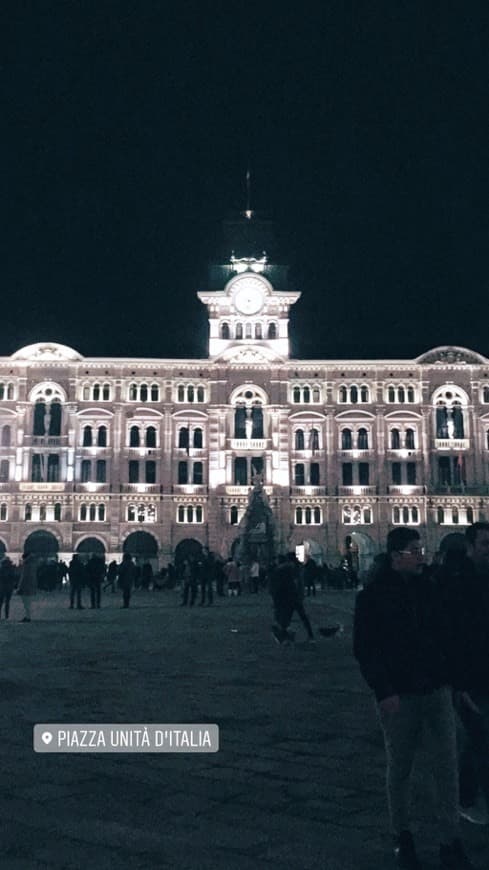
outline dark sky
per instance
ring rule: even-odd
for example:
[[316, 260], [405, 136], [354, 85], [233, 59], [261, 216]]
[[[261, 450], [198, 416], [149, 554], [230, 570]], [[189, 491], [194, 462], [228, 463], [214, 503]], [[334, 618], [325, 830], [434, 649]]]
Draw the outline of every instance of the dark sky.
[[266, 4], [180, 2], [173, 8], [166, 0], [18, 2], [3, 10], [1, 178], [2, 226], [0, 237], [1, 355], [38, 340], [59, 340], [87, 355], [148, 356], [200, 356], [206, 352], [206, 311], [194, 294], [207, 286], [207, 266], [217, 248], [220, 220], [245, 205], [245, 173], [249, 161], [252, 169], [252, 205], [276, 222], [284, 262], [291, 263], [291, 287], [304, 293], [292, 312], [293, 353], [300, 357], [410, 357], [439, 344], [460, 344], [489, 355], [488, 304], [488, 129], [488, 5], [398, 0], [294, 5], [297, 11], [272, 14]]

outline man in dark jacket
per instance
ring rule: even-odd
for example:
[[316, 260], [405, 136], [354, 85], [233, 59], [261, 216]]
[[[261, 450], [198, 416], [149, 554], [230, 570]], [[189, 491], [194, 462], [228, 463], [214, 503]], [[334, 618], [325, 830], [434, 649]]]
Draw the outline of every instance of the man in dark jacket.
[[123, 603], [122, 608], [125, 609], [129, 608], [131, 593], [135, 583], [137, 573], [137, 569], [134, 563], [133, 564], [131, 553], [125, 552], [122, 561], [118, 571], [118, 582], [123, 595]]
[[480, 792], [489, 808], [489, 522], [476, 522], [466, 529], [466, 558], [459, 558], [454, 567], [452, 559], [440, 569], [438, 579], [447, 617], [447, 637], [450, 641], [451, 667], [454, 674], [454, 687], [458, 690], [456, 696], [456, 708], [465, 730], [460, 762], [461, 814], [470, 821], [481, 823], [487, 822], [487, 808], [483, 807], [483, 812], [477, 811], [476, 798]]
[[298, 614], [307, 632], [309, 641], [314, 643], [314, 636], [310, 622], [305, 611], [302, 599], [297, 587], [297, 575], [299, 566], [294, 553], [290, 552], [286, 557], [280, 556], [278, 566], [272, 574], [270, 589], [274, 604], [275, 624], [272, 629], [273, 636], [279, 644], [292, 641], [293, 637], [288, 630], [294, 611]]
[[77, 609], [83, 609], [82, 600], [82, 590], [86, 580], [86, 569], [79, 555], [80, 554], [74, 554], [68, 566], [68, 572], [70, 583], [70, 609], [73, 609], [76, 596]]
[[354, 654], [359, 662], [362, 675], [375, 694], [384, 738], [387, 760], [387, 797], [396, 858], [399, 867], [414, 870], [421, 866], [416, 855], [409, 819], [410, 779], [414, 758], [425, 729], [429, 742], [430, 771], [437, 787], [439, 817], [441, 828], [440, 867], [446, 870], [467, 870], [473, 866], [466, 856], [458, 836], [458, 785], [455, 720], [449, 681], [448, 664], [443, 645], [444, 636], [436, 587], [424, 572], [424, 553], [418, 532], [414, 528], [398, 527], [387, 535], [388, 564], [357, 597], [354, 626]]

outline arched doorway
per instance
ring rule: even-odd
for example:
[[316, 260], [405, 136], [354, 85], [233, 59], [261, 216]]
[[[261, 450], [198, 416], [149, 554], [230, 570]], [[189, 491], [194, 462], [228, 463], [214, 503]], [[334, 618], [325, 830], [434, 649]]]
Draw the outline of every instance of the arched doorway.
[[156, 539], [150, 533], [143, 531], [138, 531], [130, 534], [123, 543], [123, 553], [130, 553], [136, 560], [137, 564], [143, 564], [149, 561], [153, 568], [157, 567], [158, 543]]
[[368, 571], [376, 554], [376, 547], [371, 537], [363, 532], [354, 531], [347, 538], [351, 536], [351, 546], [353, 557], [357, 567], [355, 567], [361, 580]]
[[76, 552], [82, 556], [84, 561], [88, 560], [93, 555], [104, 558], [106, 553], [105, 547], [102, 541], [94, 537], [88, 537], [77, 543]]
[[57, 539], [51, 532], [44, 530], [37, 530], [28, 535], [24, 543], [24, 553], [29, 552], [41, 559], [48, 560], [56, 560], [58, 555], [59, 547]]
[[202, 547], [201, 543], [194, 539], [188, 538], [190, 539], [184, 539], [180, 541], [175, 550], [175, 565], [178, 573], [180, 566], [185, 559], [189, 559], [191, 561], [199, 559], [202, 553]]
[[[317, 565], [322, 565], [324, 557], [322, 548], [316, 541], [307, 539], [302, 541], [299, 547], [302, 547], [303, 558], [310, 558], [314, 560]], [[297, 546], [296, 549], [297, 552]]]
[[47, 530], [38, 530], [31, 533], [24, 542], [24, 553], [31, 553], [37, 558], [37, 580], [39, 588], [45, 590], [52, 590], [56, 587], [58, 580], [57, 562], [58, 558], [59, 545], [55, 536]]

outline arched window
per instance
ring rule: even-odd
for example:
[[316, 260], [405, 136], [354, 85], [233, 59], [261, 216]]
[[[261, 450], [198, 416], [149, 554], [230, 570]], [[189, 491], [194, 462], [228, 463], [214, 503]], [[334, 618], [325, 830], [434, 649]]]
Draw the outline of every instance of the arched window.
[[230, 339], [230, 335], [229, 324], [224, 322], [221, 326], [221, 338], [224, 340], [228, 340]]
[[404, 403], [405, 401], [405, 390], [403, 386], [398, 387], [398, 402], [400, 403]]
[[103, 503], [98, 505], [98, 521], [103, 522], [105, 521], [105, 506]]
[[193, 523], [193, 508], [192, 506], [188, 506], [187, 509], [187, 522], [189, 523]]
[[96, 505], [94, 504], [90, 504], [89, 511], [89, 516], [90, 522], [94, 522], [96, 519]]
[[396, 449], [394, 450], [400, 449], [400, 431], [397, 429], [392, 429], [390, 434], [391, 438], [391, 449]]
[[300, 403], [301, 399], [301, 396], [300, 389], [297, 385], [293, 390], [293, 402], [296, 403]]
[[415, 449], [415, 433], [413, 428], [407, 428], [405, 432], [405, 445], [407, 449]]
[[489, 386], [485, 385], [483, 389], [483, 399], [482, 399], [484, 403], [489, 403]]
[[33, 434], [35, 436], [43, 436], [45, 433], [45, 426], [46, 406], [45, 401], [41, 400], [36, 402], [34, 409]]
[[304, 436], [304, 432], [301, 428], [295, 431], [295, 450], [304, 450], [305, 448]]
[[438, 507], [437, 510], [437, 521], [440, 525], [444, 523], [444, 510], [442, 507]]
[[264, 438], [263, 421], [263, 413], [261, 405], [255, 402], [251, 409], [252, 431], [251, 438]]
[[320, 486], [320, 468], [319, 463], [313, 462], [310, 465], [310, 484], [314, 486]]
[[343, 450], [352, 450], [352, 433], [350, 429], [346, 428], [341, 431], [341, 445]]
[[31, 477], [31, 482], [42, 482], [43, 478], [43, 467], [41, 464], [41, 458], [40, 454], [34, 454], [32, 458]]
[[319, 507], [315, 507], [314, 510], [314, 523], [316, 524], [320, 524], [321, 522], [321, 512]]
[[245, 333], [246, 339], [251, 339], [252, 337], [252, 324], [248, 322], [245, 327]]
[[108, 384], [104, 384], [103, 389], [103, 395], [102, 397], [104, 401], [109, 401], [110, 399], [110, 385]]
[[459, 513], [458, 508], [454, 507], [452, 513], [452, 521], [454, 524], [458, 524], [459, 522]]
[[302, 522], [303, 512], [301, 507], [297, 507], [296, 510], [296, 523], [298, 524], [302, 524]]
[[54, 520], [57, 521], [61, 521], [61, 503], [55, 503], [54, 506]]
[[388, 389], [388, 402], [391, 403], [395, 403], [396, 399], [395, 390], [393, 386], [389, 386]]
[[106, 460], [97, 460], [96, 465], [96, 482], [101, 483], [106, 483]]
[[305, 513], [305, 522], [306, 524], [310, 524], [311, 522], [311, 509], [310, 507], [306, 507], [305, 510], [304, 515]]
[[178, 522], [182, 522], [181, 523], [185, 522], [185, 510], [184, 506], [180, 505], [179, 504], [177, 515], [178, 518]]
[[469, 524], [473, 524], [474, 520], [474, 512], [472, 507], [468, 507], [467, 510], [467, 523]]
[[178, 432], [178, 446], [181, 450], [183, 448], [188, 450], [189, 444], [189, 431], [188, 427], [181, 427]]
[[95, 401], [99, 401], [100, 399], [100, 386], [98, 383], [93, 385], [93, 400]]
[[409, 508], [405, 505], [402, 510], [403, 518], [403, 522], [405, 525], [409, 524]]
[[145, 383], [140, 386], [140, 401], [143, 402], [147, 402], [148, 400], [148, 387]]
[[366, 524], [371, 524], [372, 522], [372, 513], [371, 508], [367, 507], [363, 509], [363, 523]]
[[357, 439], [357, 446], [359, 450], [368, 450], [368, 433], [367, 429], [362, 427], [358, 430]]
[[178, 464], [178, 485], [184, 485], [188, 483], [188, 465], [186, 461], [180, 461]]
[[138, 391], [137, 386], [134, 382], [130, 385], [129, 392], [129, 400], [132, 401], [136, 401], [138, 397]]
[[366, 385], [362, 385], [361, 390], [361, 402], [364, 403], [368, 403], [369, 401], [369, 391], [367, 386]]
[[128, 505], [127, 512], [127, 518], [128, 522], [132, 522], [136, 521], [136, 509], [135, 505], [130, 504], [132, 505]]
[[400, 510], [398, 506], [394, 506], [393, 509], [393, 523], [395, 524], [399, 524], [400, 522]]
[[39, 520], [42, 522], [46, 521], [46, 513], [47, 513], [45, 504], [41, 504], [39, 508]]
[[193, 447], [200, 450], [203, 446], [203, 430], [200, 428], [196, 428], [193, 433]]
[[8, 482], [10, 474], [10, 470], [9, 468], [10, 464], [8, 460], [0, 460], [0, 482], [4, 483]]
[[156, 484], [156, 462], [153, 460], [147, 460], [145, 463], [145, 482], [149, 484]]
[[320, 401], [320, 391], [319, 387], [314, 387], [312, 393], [312, 398], [314, 403], [319, 403]]
[[240, 341], [243, 337], [243, 325], [240, 323], [236, 323], [235, 332], [235, 338]]
[[306, 385], [303, 390], [303, 403], [310, 403], [310, 388]]
[[156, 448], [156, 427], [150, 426], [146, 429], [145, 436], [145, 442], [147, 447], [152, 448]]
[[237, 439], [241, 439], [246, 438], [246, 407], [243, 405], [237, 405], [235, 409], [234, 420], [234, 437]]
[[129, 447], [140, 447], [140, 432], [138, 426], [131, 426], [130, 431], [130, 436]]
[[24, 520], [27, 521], [31, 521], [32, 517], [32, 506], [31, 504], [27, 504], [25, 505], [24, 514]]
[[339, 402], [342, 403], [346, 403], [348, 399], [348, 395], [346, 386], [341, 386], [339, 390]]
[[268, 327], [268, 339], [272, 340], [277, 338], [277, 327], [275, 323], [271, 322]]
[[255, 339], [261, 340], [262, 338], [262, 327], [261, 323], [257, 323], [256, 325], [255, 323]]
[[313, 452], [319, 450], [319, 432], [317, 428], [312, 428], [310, 432], [309, 443], [309, 447]]
[[357, 386], [353, 385], [350, 390], [350, 402], [356, 404], [358, 401], [358, 390]]
[[107, 447], [107, 426], [100, 426], [98, 430], [97, 437], [97, 445], [100, 447]]
[[409, 386], [407, 389], [407, 399], [408, 403], [414, 403], [415, 401], [415, 392], [413, 387]]
[[6, 521], [8, 517], [8, 506], [5, 502], [0, 505], [0, 521]]
[[231, 506], [230, 511], [230, 524], [234, 525], [238, 524], [238, 510], [237, 506]]
[[11, 442], [11, 428], [9, 425], [5, 425], [2, 430], [1, 445], [5, 447], [10, 446]]
[[189, 403], [193, 403], [195, 399], [195, 396], [194, 389], [193, 385], [189, 385], [187, 389], [187, 400]]
[[412, 522], [417, 524], [419, 521], [419, 514], [418, 509], [415, 505], [412, 509]]
[[177, 392], [177, 398], [178, 402], [184, 402], [185, 400], [185, 389], [183, 385], [178, 385]]
[[83, 522], [87, 520], [87, 508], [86, 504], [82, 504], [80, 507], [80, 521], [84, 521]]
[[202, 386], [198, 386], [197, 389], [197, 402], [202, 404], [205, 400], [204, 387]]
[[91, 460], [82, 460], [81, 465], [81, 482], [87, 482], [91, 480]]
[[90, 389], [89, 385], [84, 385], [83, 390], [83, 401], [89, 401], [90, 399]]
[[158, 402], [159, 400], [159, 387], [158, 385], [153, 383], [151, 386], [151, 401], [154, 402]]
[[88, 425], [83, 428], [83, 446], [92, 446], [92, 427]]
[[203, 510], [202, 506], [198, 505], [195, 510], [195, 520], [198, 524], [203, 522]]

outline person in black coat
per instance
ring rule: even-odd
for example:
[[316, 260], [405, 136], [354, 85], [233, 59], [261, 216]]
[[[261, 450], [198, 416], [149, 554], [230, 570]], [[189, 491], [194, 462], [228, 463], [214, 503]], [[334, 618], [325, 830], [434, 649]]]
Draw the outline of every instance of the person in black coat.
[[68, 567], [68, 572], [70, 583], [70, 609], [73, 609], [76, 596], [77, 609], [83, 609], [82, 600], [82, 590], [86, 580], [86, 569], [79, 555], [80, 554], [74, 554]]
[[272, 629], [273, 636], [278, 643], [291, 642], [294, 636], [288, 631], [294, 612], [298, 614], [307, 632], [309, 641], [314, 642], [314, 634], [309, 620], [304, 608], [303, 602], [297, 586], [297, 578], [299, 567], [295, 554], [291, 552], [287, 554], [287, 557], [279, 556], [279, 565], [272, 574], [270, 584], [270, 592], [272, 596], [274, 607], [275, 623]]
[[362, 675], [374, 693], [383, 733], [387, 759], [387, 792], [391, 829], [394, 839], [394, 851], [399, 868], [420, 868], [410, 827], [410, 780], [414, 759], [425, 731], [429, 744], [430, 772], [436, 784], [440, 827], [440, 867], [462, 870], [473, 866], [465, 854], [458, 835], [459, 805], [455, 719], [452, 701], [450, 663], [446, 648], [440, 599], [436, 585], [425, 572], [424, 553], [417, 530], [407, 527], [396, 527], [387, 536], [388, 562], [357, 597], [354, 621], [354, 654], [359, 663]]
[[15, 585], [17, 577], [16, 570], [14, 565], [9, 558], [5, 556], [0, 565], [0, 619], [3, 605], [5, 604], [5, 619], [9, 619], [10, 601]]
[[119, 587], [122, 591], [123, 597], [123, 609], [129, 608], [132, 589], [134, 587], [137, 575], [137, 569], [134, 563], [133, 564], [131, 553], [124, 553], [122, 562], [118, 570], [118, 583]]

